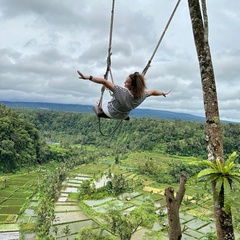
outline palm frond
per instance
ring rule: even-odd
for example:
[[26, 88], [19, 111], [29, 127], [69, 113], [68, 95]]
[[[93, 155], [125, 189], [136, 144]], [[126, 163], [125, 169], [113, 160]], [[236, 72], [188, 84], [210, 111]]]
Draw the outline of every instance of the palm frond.
[[233, 184], [235, 185], [239, 185], [240, 181], [240, 176], [232, 175], [231, 176], [230, 174], [229, 179], [231, 179]]
[[219, 197], [222, 185], [224, 184], [224, 181], [222, 177], [220, 177], [219, 177], [217, 182], [216, 180], [216, 194], [218, 200], [219, 198]]
[[216, 165], [216, 169], [217, 169], [219, 173], [223, 173], [223, 167], [219, 159], [217, 159], [216, 162], [215, 167]]
[[233, 176], [237, 178], [240, 178], [240, 172], [237, 170], [233, 170], [228, 173], [230, 175], [228, 176]]
[[212, 162], [208, 160], [202, 160], [199, 164], [199, 165], [208, 167], [212, 168], [215, 168], [215, 163]]
[[211, 168], [206, 168], [208, 169], [205, 169], [199, 172], [197, 176], [199, 180], [200, 179], [205, 178], [209, 176], [210, 175], [217, 173], [217, 171]]
[[218, 158], [215, 163], [212, 162], [208, 160], [203, 160], [201, 163], [202, 167], [203, 166], [209, 167], [199, 172], [197, 176], [198, 180], [204, 179], [207, 185], [207, 183], [215, 181], [216, 185], [215, 188], [217, 200], [219, 200], [220, 194], [221, 194], [221, 190], [223, 190], [224, 206], [226, 212], [230, 210], [231, 199], [232, 193], [233, 187], [232, 189], [233, 184], [237, 186], [238, 188], [240, 180], [240, 175], [239, 166], [234, 163], [234, 162], [237, 157], [237, 156], [236, 152], [233, 152], [228, 158], [225, 162], [223, 166]]
[[231, 186], [232, 180], [227, 178], [223, 177], [223, 181], [225, 192], [226, 190], [231, 191]]
[[215, 173], [209, 176], [207, 176], [209, 177], [205, 180], [209, 182], [215, 181], [218, 181], [218, 177], [219, 178], [222, 176], [217, 173]]
[[223, 173], [227, 173], [231, 171], [235, 166], [235, 163], [233, 162], [228, 163], [230, 164], [225, 164], [223, 169]]
[[233, 152], [228, 158], [225, 162], [225, 165], [229, 165], [232, 161], [233, 163], [237, 157], [238, 156], [236, 152]]
[[231, 207], [231, 185], [228, 180], [229, 179], [224, 178], [223, 181], [224, 179], [224, 207], [226, 212], [230, 212], [229, 211]]

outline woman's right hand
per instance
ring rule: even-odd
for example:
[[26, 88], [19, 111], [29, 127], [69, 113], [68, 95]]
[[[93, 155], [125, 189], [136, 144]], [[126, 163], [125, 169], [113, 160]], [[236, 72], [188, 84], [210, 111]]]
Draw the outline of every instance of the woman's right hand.
[[77, 69], [77, 73], [78, 73], [80, 77], [78, 78], [83, 79], [85, 80], [90, 78], [84, 75], [78, 70]]

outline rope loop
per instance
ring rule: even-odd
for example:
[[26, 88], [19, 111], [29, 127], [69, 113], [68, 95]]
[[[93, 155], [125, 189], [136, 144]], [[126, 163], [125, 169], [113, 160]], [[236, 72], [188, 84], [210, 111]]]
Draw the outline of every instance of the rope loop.
[[117, 124], [115, 126], [111, 132], [109, 133], [103, 133], [101, 126], [101, 121], [100, 117], [98, 117], [98, 121], [99, 131], [100, 132], [102, 136], [110, 136], [114, 134], [118, 129], [121, 125], [123, 121], [124, 120], [118, 120]]

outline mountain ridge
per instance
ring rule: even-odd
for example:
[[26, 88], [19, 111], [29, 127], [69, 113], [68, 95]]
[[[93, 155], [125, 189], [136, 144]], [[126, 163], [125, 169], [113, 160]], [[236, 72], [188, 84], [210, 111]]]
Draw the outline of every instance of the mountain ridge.
[[[42, 109], [55, 111], [74, 112], [93, 114], [92, 105], [70, 104], [55, 103], [39, 102], [29, 102], [7, 101], [0, 101], [0, 102], [9, 107], [16, 108]], [[131, 111], [130, 117], [135, 117], [139, 118], [146, 117], [158, 119], [177, 120], [193, 121], [198, 122], [205, 122], [205, 118], [203, 117], [185, 113], [171, 112], [173, 111], [158, 110], [150, 109], [138, 108]]]

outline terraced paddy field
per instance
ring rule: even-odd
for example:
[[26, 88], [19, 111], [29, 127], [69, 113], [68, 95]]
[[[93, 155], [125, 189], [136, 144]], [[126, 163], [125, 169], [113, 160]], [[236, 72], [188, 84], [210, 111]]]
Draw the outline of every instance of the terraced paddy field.
[[4, 188], [2, 187], [1, 191], [0, 192], [0, 224], [15, 223], [17, 222], [18, 216], [21, 212], [21, 209], [26, 202], [26, 201], [32, 197], [35, 192], [37, 185], [38, 180], [36, 176], [36, 173], [27, 173], [23, 174], [18, 174], [6, 176], [6, 180]]
[[[61, 233], [68, 225], [70, 234], [68, 235], [68, 239], [75, 239], [77, 233], [81, 228], [93, 225], [100, 228], [104, 221], [100, 219], [95, 220], [95, 216], [85, 215], [78, 206], [77, 201], [67, 197], [71, 196], [71, 192], [73, 188], [68, 193], [68, 196], [65, 195], [66, 194], [65, 187], [71, 184], [76, 176], [74, 178], [70, 178], [65, 182], [64, 193], [65, 199], [62, 202], [60, 197], [56, 205], [55, 211], [58, 220], [54, 223], [51, 231], [54, 236], [54, 230], [57, 226], [59, 234], [55, 236], [62, 240], [67, 238]], [[124, 211], [130, 211], [134, 207], [143, 204], [146, 198], [144, 193], [148, 193], [147, 196], [149, 196], [149, 191], [144, 192], [144, 189], [142, 193], [136, 192], [132, 192], [123, 194], [118, 197], [111, 197], [95, 200], [84, 200], [84, 202], [91, 210], [97, 213], [102, 213], [106, 212], [106, 204], [116, 204], [123, 206]], [[186, 230], [183, 235], [182, 239], [186, 240], [191, 239], [204, 239], [205, 232], [211, 232], [215, 227], [215, 223], [211, 220], [205, 221], [198, 218], [195, 214], [190, 214], [185, 212], [180, 214], [180, 217], [182, 226], [185, 226]], [[145, 233], [153, 230], [157, 231], [162, 230], [163, 232], [162, 240], [168, 239], [167, 233], [163, 231], [165, 226], [167, 223], [167, 217], [166, 215], [163, 222], [164, 226], [156, 224], [154, 225], [153, 229], [148, 229], [140, 227], [137, 231], [132, 237], [132, 240], [139, 240], [143, 239]], [[158, 191], [157, 195], [159, 195], [154, 197], [159, 200], [163, 199], [162, 191]], [[131, 201], [126, 201], [126, 197], [130, 197]], [[81, 179], [81, 174], [76, 177]], [[157, 206], [161, 206], [158, 200]], [[89, 174], [89, 180], [91, 177]], [[164, 204], [164, 201], [161, 202]], [[81, 184], [79, 181], [79, 185]]]
[[[96, 163], [78, 166], [72, 170], [67, 179], [63, 182], [61, 192], [55, 206], [55, 213], [56, 217], [50, 229], [51, 234], [59, 240], [74, 240], [81, 228], [95, 225], [99, 230], [104, 222], [102, 219], [96, 218], [96, 214], [106, 212], [106, 204], [116, 203], [123, 206], [124, 211], [130, 211], [135, 207], [141, 205], [146, 198], [150, 198], [154, 201], [157, 208], [165, 208], [165, 201], [164, 190], [171, 185], [158, 183], [146, 175], [139, 175], [134, 170], [139, 160], [141, 153], [130, 157], [130, 162], [124, 161], [121, 166], [114, 165], [114, 159], [103, 160]], [[46, 172], [44, 171], [37, 171], [5, 176], [6, 180], [1, 186], [0, 197], [0, 239], [9, 240], [20, 238], [20, 227], [24, 222], [25, 236], [25, 240], [35, 240], [35, 236], [34, 229], [37, 218], [35, 210], [38, 204], [35, 192], [38, 183]], [[185, 226], [186, 230], [183, 235], [182, 239], [187, 240], [204, 239], [205, 233], [212, 232], [215, 228], [215, 224], [213, 220], [213, 205], [210, 193], [206, 192], [202, 184], [188, 184], [186, 192], [181, 208], [180, 218], [182, 227]], [[91, 179], [95, 179], [95, 186], [100, 187], [107, 183], [106, 175], [108, 174], [110, 164], [112, 164], [112, 171], [115, 173], [121, 173], [129, 182], [140, 182], [141, 184], [131, 192], [128, 192], [116, 197], [111, 196], [96, 200], [94, 199], [85, 200], [84, 202], [86, 209], [81, 209], [77, 200], [78, 188], [84, 180]], [[167, 233], [164, 229], [168, 223], [166, 212], [161, 225], [155, 223], [152, 229], [147, 229], [143, 227], [139, 227], [132, 237], [132, 240], [141, 240], [146, 232], [153, 231], [162, 231], [162, 240], [168, 239]], [[177, 192], [178, 184], [171, 184]], [[236, 232], [236, 239], [240, 237]], [[131, 164], [131, 157], [134, 165]], [[127, 197], [131, 200], [126, 201]], [[112, 234], [106, 231], [106, 234]], [[165, 160], [161, 157], [161, 161]], [[89, 211], [86, 211], [88, 207]]]
[[9, 175], [4, 176], [4, 187], [2, 184], [0, 194], [0, 239], [19, 239], [20, 235], [19, 232], [20, 228], [19, 223], [19, 217], [22, 213], [25, 205], [29, 204], [30, 200], [35, 193], [38, 182], [38, 178], [40, 175], [37, 176], [36, 172], [28, 172], [28, 173]]

